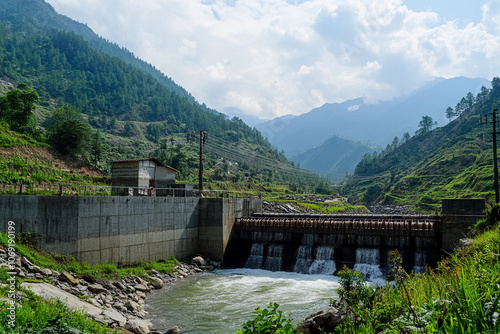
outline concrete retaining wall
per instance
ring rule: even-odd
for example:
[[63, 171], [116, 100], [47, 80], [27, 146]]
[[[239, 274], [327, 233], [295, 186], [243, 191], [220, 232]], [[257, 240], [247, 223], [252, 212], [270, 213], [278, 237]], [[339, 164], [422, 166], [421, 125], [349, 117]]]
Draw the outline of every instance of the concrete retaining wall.
[[262, 210], [262, 201], [257, 199], [244, 199], [225, 198], [221, 199], [202, 199], [200, 203], [199, 246], [199, 253], [214, 259], [218, 259], [222, 260], [229, 240], [232, 229], [237, 218], [240, 218]]
[[442, 235], [442, 243], [441, 247], [446, 250], [449, 250], [454, 248], [458, 240], [465, 237], [470, 228], [480, 220], [486, 217], [486, 203], [485, 199], [442, 199], [442, 220], [443, 222], [440, 231]]
[[39, 234], [39, 247], [50, 252], [71, 255], [80, 261], [92, 264], [113, 262], [126, 264], [172, 257], [182, 258], [191, 254], [200, 253], [221, 261], [227, 239], [235, 217], [251, 214], [246, 209], [253, 207], [257, 210], [261, 208], [260, 201], [255, 202], [247, 199], [203, 199], [192, 197], [71, 197], [45, 196], [25, 196], [7, 195], [0, 197], [0, 230], [6, 230], [8, 221], [15, 221], [16, 232], [33, 232]]

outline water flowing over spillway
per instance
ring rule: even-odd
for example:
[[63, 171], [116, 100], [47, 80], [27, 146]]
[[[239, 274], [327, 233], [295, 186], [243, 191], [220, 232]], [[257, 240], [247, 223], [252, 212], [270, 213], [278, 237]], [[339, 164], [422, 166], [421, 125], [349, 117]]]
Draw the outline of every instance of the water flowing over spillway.
[[360, 271], [368, 281], [376, 281], [384, 278], [390, 270], [390, 253], [397, 249], [403, 260], [403, 267], [408, 272], [425, 272], [426, 266], [434, 266], [440, 253], [434, 237], [406, 237], [362, 235], [339, 235], [335, 234], [291, 233], [256, 231], [237, 231], [228, 245], [224, 265], [230, 267], [241, 267], [255, 269], [263, 269], [273, 271], [283, 271], [310, 274], [335, 275], [346, 266], [351, 269]]
[[353, 269], [361, 272], [365, 277], [368, 280], [380, 279], [383, 278], [383, 274], [380, 268], [380, 250], [376, 249], [358, 248], [356, 251], [356, 262]]
[[148, 300], [146, 307], [156, 327], [163, 332], [174, 326], [180, 326], [184, 333], [197, 334], [217, 333], [226, 334], [232, 333], [245, 322], [251, 319], [253, 311], [258, 307], [264, 308], [268, 306], [270, 302], [276, 302], [280, 305], [279, 309], [290, 314], [297, 324], [308, 315], [329, 305], [330, 298], [336, 298], [338, 286], [337, 277], [330, 275], [314, 275], [251, 269], [226, 269], [192, 276], [154, 293]]

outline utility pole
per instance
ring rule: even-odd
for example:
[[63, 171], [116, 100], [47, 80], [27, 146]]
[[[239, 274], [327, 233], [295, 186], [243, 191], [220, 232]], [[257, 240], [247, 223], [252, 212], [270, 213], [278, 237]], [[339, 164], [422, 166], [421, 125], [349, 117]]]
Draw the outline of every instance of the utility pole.
[[204, 160], [203, 155], [203, 147], [206, 142], [207, 138], [207, 132], [203, 130], [200, 130], [200, 136], [199, 141], [200, 139], [199, 148], [199, 183], [198, 188], [200, 192], [200, 197], [203, 190], [203, 164]]
[[[492, 115], [492, 120], [493, 130], [490, 134], [494, 135], [493, 136], [493, 145], [494, 179], [495, 201], [495, 203], [499, 203], [500, 201], [499, 180], [498, 179], [498, 169], [497, 146], [497, 139], [496, 137], [498, 133], [496, 128], [498, 116], [498, 109], [493, 109], [493, 111], [489, 114]], [[485, 123], [488, 124], [488, 119], [486, 114], [485, 121]], [[482, 122], [482, 115], [481, 117], [481, 124]]]

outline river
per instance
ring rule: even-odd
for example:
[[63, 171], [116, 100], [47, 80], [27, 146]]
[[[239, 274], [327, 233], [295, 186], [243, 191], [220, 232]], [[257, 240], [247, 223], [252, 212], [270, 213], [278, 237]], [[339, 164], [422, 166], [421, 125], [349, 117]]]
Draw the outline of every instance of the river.
[[149, 312], [153, 323], [158, 330], [165, 331], [174, 326], [178, 326], [187, 334], [210, 334], [215, 333], [226, 334], [233, 333], [245, 322], [251, 319], [253, 311], [258, 307], [264, 308], [268, 306], [270, 302], [276, 302], [280, 305], [279, 309], [286, 313], [290, 313], [296, 324], [308, 315], [329, 305], [330, 299], [337, 296], [336, 291], [339, 286], [336, 276], [328, 275], [313, 275], [284, 272], [275, 272], [257, 269], [224, 269], [190, 276], [158, 291], [153, 293], [148, 299], [145, 309]]

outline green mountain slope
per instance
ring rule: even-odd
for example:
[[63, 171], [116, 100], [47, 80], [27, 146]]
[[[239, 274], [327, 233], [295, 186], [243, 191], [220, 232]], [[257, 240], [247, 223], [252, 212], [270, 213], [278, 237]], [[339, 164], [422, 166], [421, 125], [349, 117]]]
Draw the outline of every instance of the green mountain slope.
[[353, 173], [356, 165], [366, 153], [372, 153], [374, 149], [368, 145], [357, 142], [351, 140], [333, 136], [316, 147], [305, 152], [292, 157], [291, 160], [299, 163], [301, 167], [326, 176], [333, 182], [340, 182], [345, 176], [346, 172]]
[[469, 106], [465, 107], [460, 116], [446, 126], [415, 136], [397, 148], [376, 156], [366, 155], [357, 166], [355, 172], [344, 184], [344, 190], [353, 200], [366, 203], [405, 204], [417, 205], [427, 209], [439, 207], [441, 199], [453, 197], [490, 197], [493, 192], [493, 167], [491, 133], [491, 125], [480, 127], [480, 115], [486, 115], [498, 106], [500, 98], [500, 83], [496, 77], [492, 83], [492, 89], [477, 95]]
[[190, 101], [195, 102], [195, 98], [182, 87], [178, 85], [170, 78], [162, 73], [151, 65], [137, 58], [129, 51], [96, 35], [89, 27], [57, 13], [51, 5], [41, 0], [2, 0], [2, 6], [0, 6], [0, 21], [9, 23], [15, 31], [40, 31], [45, 32], [51, 30], [55, 30], [68, 32], [72, 32], [81, 37], [90, 44], [90, 46], [100, 51], [105, 54], [116, 57], [142, 71], [151, 75], [168, 89], [183, 97], [187, 97]]
[[[40, 103], [35, 113], [40, 126], [46, 126], [45, 120], [55, 108], [69, 103], [83, 113], [84, 117], [105, 141], [103, 159], [98, 165], [105, 170], [111, 160], [155, 156], [165, 163], [176, 163], [175, 167], [181, 170], [180, 180], [196, 183], [198, 161], [196, 141], [188, 141], [186, 134], [191, 138], [202, 130], [208, 132], [209, 143], [219, 143], [216, 149], [206, 150], [207, 183], [215, 179], [221, 182], [263, 182], [291, 185], [293, 192], [311, 189], [325, 189], [325, 181], [317, 176], [293, 167], [283, 155], [270, 145], [258, 131], [236, 118], [229, 120], [226, 116], [197, 103], [191, 95], [151, 66], [134, 57], [131, 53], [98, 37], [87, 27], [58, 14], [42, 0], [26, 0], [20, 1], [4, 0], [0, 9], [0, 76], [4, 83], [25, 83], [34, 88], [40, 95]], [[222, 156], [228, 164], [239, 162], [233, 170], [216, 170], [217, 162]], [[2, 94], [14, 87], [0, 83]]]

